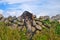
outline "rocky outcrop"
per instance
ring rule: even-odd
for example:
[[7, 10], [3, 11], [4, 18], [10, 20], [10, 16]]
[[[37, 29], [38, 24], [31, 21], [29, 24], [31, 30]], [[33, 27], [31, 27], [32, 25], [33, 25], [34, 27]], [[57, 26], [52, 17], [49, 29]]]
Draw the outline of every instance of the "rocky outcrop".
[[[4, 18], [4, 16], [0, 14], [0, 22], [5, 22], [6, 25], [9, 26], [14, 29], [17, 28], [20, 30], [21, 28], [21, 31], [24, 27], [24, 25], [27, 30], [27, 33], [28, 31], [31, 35], [29, 36], [31, 36], [30, 38], [31, 40], [34, 34], [35, 34], [37, 30], [40, 31], [41, 31], [43, 27], [51, 28], [50, 27], [50, 25], [47, 25], [41, 21], [45, 20], [49, 20], [53, 19], [54, 20], [60, 20], [60, 15], [52, 16], [54, 17], [50, 18], [49, 16], [41, 16], [38, 18], [36, 18], [36, 15], [34, 15], [31, 13], [27, 11], [25, 11], [25, 13], [24, 11], [22, 15], [18, 17], [14, 16], [15, 17], [10, 16], [6, 18]], [[59, 22], [60, 22], [60, 21], [59, 21]]]
[[57, 16], [52, 16], [51, 19], [54, 20], [60, 20], [60, 14], [55, 15]]

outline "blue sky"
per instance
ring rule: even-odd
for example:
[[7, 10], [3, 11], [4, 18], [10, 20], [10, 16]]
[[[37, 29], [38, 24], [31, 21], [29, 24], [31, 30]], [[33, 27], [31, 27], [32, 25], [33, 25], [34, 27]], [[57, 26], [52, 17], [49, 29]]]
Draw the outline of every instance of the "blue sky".
[[13, 16], [20, 16], [24, 11], [28, 11], [34, 14], [35, 15], [37, 15], [37, 17], [47, 15], [52, 16], [58, 14], [60, 14], [60, 0], [0, 0], [0, 14], [2, 14], [6, 17], [10, 15]]

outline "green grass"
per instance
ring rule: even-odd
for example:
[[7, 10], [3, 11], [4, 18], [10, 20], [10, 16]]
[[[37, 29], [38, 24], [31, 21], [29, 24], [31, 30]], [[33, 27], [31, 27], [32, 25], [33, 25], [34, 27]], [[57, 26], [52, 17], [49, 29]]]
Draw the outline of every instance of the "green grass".
[[56, 27], [55, 32], [56, 30], [56, 34], [60, 35], [60, 25], [59, 23]]
[[[57, 21], [51, 22], [49, 20], [45, 20], [44, 23], [48, 24], [46, 25], [50, 24], [51, 26], [51, 28], [49, 29], [45, 28], [41, 31], [36, 33], [33, 38], [33, 40], [60, 40], [60, 25]], [[0, 23], [0, 40], [28, 40], [29, 36], [27, 39], [27, 36], [25, 34], [26, 30], [24, 31], [19, 31], [18, 28], [14, 29], [9, 28], [9, 26], [6, 26], [5, 23], [1, 22]]]

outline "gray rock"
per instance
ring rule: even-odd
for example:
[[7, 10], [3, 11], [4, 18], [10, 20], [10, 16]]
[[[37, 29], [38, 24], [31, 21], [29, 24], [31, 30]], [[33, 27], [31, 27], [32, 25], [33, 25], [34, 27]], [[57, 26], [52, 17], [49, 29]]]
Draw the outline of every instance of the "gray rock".
[[35, 28], [40, 31], [42, 30], [42, 27], [38, 25], [36, 25]]
[[35, 27], [32, 27], [32, 32], [34, 32], [36, 30]]
[[12, 20], [11, 23], [17, 24], [17, 20]]
[[54, 20], [60, 20], [60, 14], [55, 15], [57, 16], [52, 16], [51, 19]]
[[6, 23], [10, 22], [9, 21], [6, 17], [4, 22]]
[[21, 16], [17, 17], [17, 21], [21, 22], [25, 21], [20, 17]]
[[33, 26], [36, 26], [36, 23], [34, 19], [33, 22]]
[[10, 21], [12, 21], [12, 16], [9, 16], [7, 19]]
[[40, 21], [50, 19], [50, 17], [48, 16], [41, 16], [39, 17]]
[[45, 21], [46, 20], [51, 18], [48, 16], [44, 16]]
[[5, 20], [5, 18], [2, 18], [0, 21], [0, 22], [4, 22]]
[[13, 20], [17, 20], [17, 17], [15, 16], [12, 17]]
[[36, 21], [40, 21], [40, 19], [38, 18], [33, 19]]
[[18, 27], [19, 26], [23, 26], [24, 24], [25, 23], [17, 22]]
[[42, 23], [38, 21], [36, 21], [37, 26], [38, 25], [42, 25]]

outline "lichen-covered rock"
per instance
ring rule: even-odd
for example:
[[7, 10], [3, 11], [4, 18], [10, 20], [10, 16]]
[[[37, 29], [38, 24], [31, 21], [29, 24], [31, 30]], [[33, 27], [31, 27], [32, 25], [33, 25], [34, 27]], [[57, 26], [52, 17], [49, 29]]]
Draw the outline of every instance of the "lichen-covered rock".
[[36, 25], [35, 28], [40, 31], [42, 30], [42, 27], [38, 25]]
[[42, 23], [38, 21], [36, 21], [37, 26], [38, 25], [42, 25]]
[[35, 27], [32, 27], [32, 32], [34, 32], [36, 30]]
[[36, 21], [34, 19], [32, 25], [35, 26], [36, 26]]

